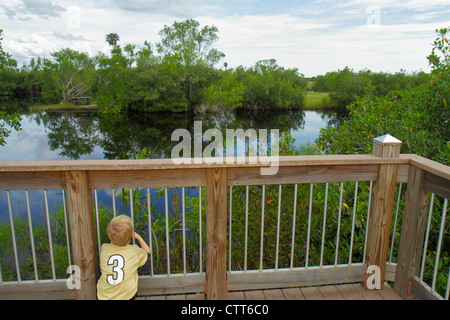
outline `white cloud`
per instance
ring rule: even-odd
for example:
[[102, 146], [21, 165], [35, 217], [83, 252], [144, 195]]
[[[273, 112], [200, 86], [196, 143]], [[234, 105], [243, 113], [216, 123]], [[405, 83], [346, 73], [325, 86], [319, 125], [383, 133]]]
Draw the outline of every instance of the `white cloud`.
[[[274, 3], [279, 13], [275, 14], [267, 7], [269, 2], [242, 1], [242, 5], [250, 7], [246, 14], [241, 13], [240, 7], [230, 9], [230, 3], [219, 0], [194, 0], [188, 3], [180, 0], [156, 1], [107, 0], [74, 2], [67, 0], [12, 0], [0, 6], [0, 28], [4, 29], [3, 46], [20, 64], [30, 57], [48, 55], [53, 51], [68, 47], [95, 55], [98, 51], [109, 52], [110, 48], [105, 41], [105, 35], [112, 32], [118, 33], [121, 39], [120, 45], [131, 43], [141, 46], [146, 40], [153, 44], [160, 41], [158, 33], [164, 26], [183, 19], [182, 15], [191, 15], [203, 25], [216, 25], [219, 30], [217, 46], [226, 56], [224, 60], [231, 68], [239, 65], [250, 66], [259, 60], [273, 58], [284, 67], [296, 67], [308, 76], [343, 68], [348, 65], [356, 70], [366, 68], [376, 71], [397, 71], [403, 68], [411, 71], [426, 69], [428, 65], [426, 57], [431, 52], [431, 44], [435, 38], [434, 30], [450, 23], [443, 13], [450, 10], [443, 7], [445, 1], [435, 0], [428, 1], [408, 0], [379, 1], [365, 0], [335, 1], [294, 2], [282, 9], [286, 2]], [[367, 25], [368, 17], [367, 8], [375, 3], [381, 6], [381, 24], [372, 27]], [[262, 10], [264, 3], [267, 10], [255, 14], [253, 10]], [[406, 14], [402, 8], [416, 8]], [[42, 4], [42, 8], [35, 7], [38, 2]], [[218, 10], [227, 4], [226, 10]], [[240, 1], [234, 0], [234, 4], [239, 5]], [[425, 3], [428, 9], [423, 9]]]
[[31, 15], [35, 15], [40, 17], [44, 19], [48, 19], [51, 17], [59, 17], [65, 10], [62, 6], [53, 4], [50, 0], [12, 0], [7, 3], [0, 5], [4, 10], [6, 15], [11, 19], [17, 18], [20, 20], [29, 20]]
[[429, 10], [433, 8], [440, 7], [444, 7], [449, 5], [448, 0], [375, 0], [377, 1], [369, 0], [350, 0], [345, 2], [338, 5], [340, 7], [367, 7], [375, 5], [380, 7], [387, 8], [393, 8], [409, 10]]
[[112, 3], [123, 10], [138, 12], [142, 12], [142, 11], [155, 14], [163, 14], [178, 17], [190, 17], [197, 16], [203, 13], [205, 13], [209, 6], [204, 0], [111, 0]]

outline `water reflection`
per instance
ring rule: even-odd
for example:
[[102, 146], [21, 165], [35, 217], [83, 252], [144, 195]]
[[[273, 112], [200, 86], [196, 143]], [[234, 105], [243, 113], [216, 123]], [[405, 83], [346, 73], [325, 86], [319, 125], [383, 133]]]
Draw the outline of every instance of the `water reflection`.
[[313, 111], [264, 112], [250, 111], [240, 111], [236, 112], [191, 115], [185, 114], [152, 114], [104, 115], [94, 112], [39, 112], [22, 115], [22, 132], [14, 133], [7, 140], [7, 145], [0, 148], [0, 160], [44, 160], [67, 159], [127, 159], [134, 158], [144, 148], [153, 151], [152, 158], [170, 158], [172, 148], [179, 142], [171, 141], [172, 132], [180, 128], [188, 129], [193, 136], [194, 126], [194, 121], [202, 121], [202, 132], [215, 127], [225, 134], [225, 129], [278, 129], [281, 135], [285, 132], [290, 132], [297, 144], [312, 142], [318, 137], [321, 128], [325, 127], [328, 122], [340, 121], [340, 115], [335, 112]]

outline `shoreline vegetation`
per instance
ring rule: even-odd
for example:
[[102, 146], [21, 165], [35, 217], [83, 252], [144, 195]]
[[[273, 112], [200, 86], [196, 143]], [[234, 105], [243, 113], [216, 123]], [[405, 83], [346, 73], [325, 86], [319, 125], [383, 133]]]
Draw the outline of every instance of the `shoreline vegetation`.
[[69, 111], [97, 111], [101, 108], [96, 104], [82, 105], [77, 105], [67, 102], [60, 102], [59, 104], [39, 105], [35, 105], [31, 107], [32, 112], [33, 111], [58, 111], [62, 112]]
[[[276, 59], [270, 58], [260, 60], [249, 66], [229, 66], [226, 60], [226, 54], [216, 49], [215, 45], [219, 37], [219, 29], [214, 26], [201, 27], [199, 21], [188, 19], [162, 28], [159, 32], [160, 41], [156, 43], [124, 44], [117, 33], [109, 33], [105, 37], [111, 52], [98, 52], [94, 57], [85, 52], [64, 48], [51, 53], [50, 57], [35, 57], [19, 68], [16, 61], [7, 53], [0, 71], [0, 101], [18, 101], [31, 100], [43, 106], [33, 107], [34, 110], [97, 110], [106, 114], [163, 112], [184, 113], [212, 113], [238, 109], [297, 110], [326, 109], [330, 108], [344, 110], [359, 97], [369, 94], [374, 97], [386, 95], [390, 90], [409, 90], [429, 80], [429, 74], [421, 71], [409, 73], [403, 70], [397, 73], [375, 72], [368, 70], [354, 71], [349, 67], [308, 78], [297, 68], [286, 68], [278, 64]], [[79, 96], [89, 96], [96, 100], [88, 107], [76, 107], [65, 103]]]
[[[308, 91], [305, 96], [305, 105], [298, 109], [305, 110], [333, 110], [337, 108], [333, 103], [330, 97], [330, 93], [326, 92], [318, 92]], [[67, 111], [98, 111], [102, 108], [96, 103], [92, 103], [88, 105], [76, 105], [72, 103], [64, 101], [62, 101], [58, 104], [54, 104], [32, 105], [31, 108], [32, 111], [58, 111], [62, 112]], [[210, 112], [215, 110], [207, 110]]]

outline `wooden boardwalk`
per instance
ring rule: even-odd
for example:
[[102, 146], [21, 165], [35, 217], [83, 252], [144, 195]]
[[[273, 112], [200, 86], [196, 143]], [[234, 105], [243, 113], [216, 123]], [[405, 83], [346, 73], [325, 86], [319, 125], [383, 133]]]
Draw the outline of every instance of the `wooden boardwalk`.
[[[363, 288], [361, 284], [351, 284], [335, 285], [316, 287], [290, 288], [280, 289], [242, 291], [228, 292], [228, 300], [403, 300], [386, 282], [381, 290], [367, 290]], [[205, 300], [205, 296], [202, 292], [201, 294], [171, 295], [163, 295], [140, 297], [136, 298], [139, 300]]]

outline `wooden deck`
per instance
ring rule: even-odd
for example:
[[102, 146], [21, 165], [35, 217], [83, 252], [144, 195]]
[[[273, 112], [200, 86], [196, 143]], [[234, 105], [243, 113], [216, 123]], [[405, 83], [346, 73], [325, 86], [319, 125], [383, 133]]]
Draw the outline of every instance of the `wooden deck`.
[[[367, 290], [363, 288], [361, 284], [351, 284], [335, 285], [316, 287], [290, 288], [284, 289], [259, 290], [228, 292], [228, 300], [403, 300], [386, 282], [381, 290]], [[173, 295], [160, 295], [154, 296], [138, 297], [137, 300], [205, 300], [205, 296], [202, 292], [201, 294]]]

